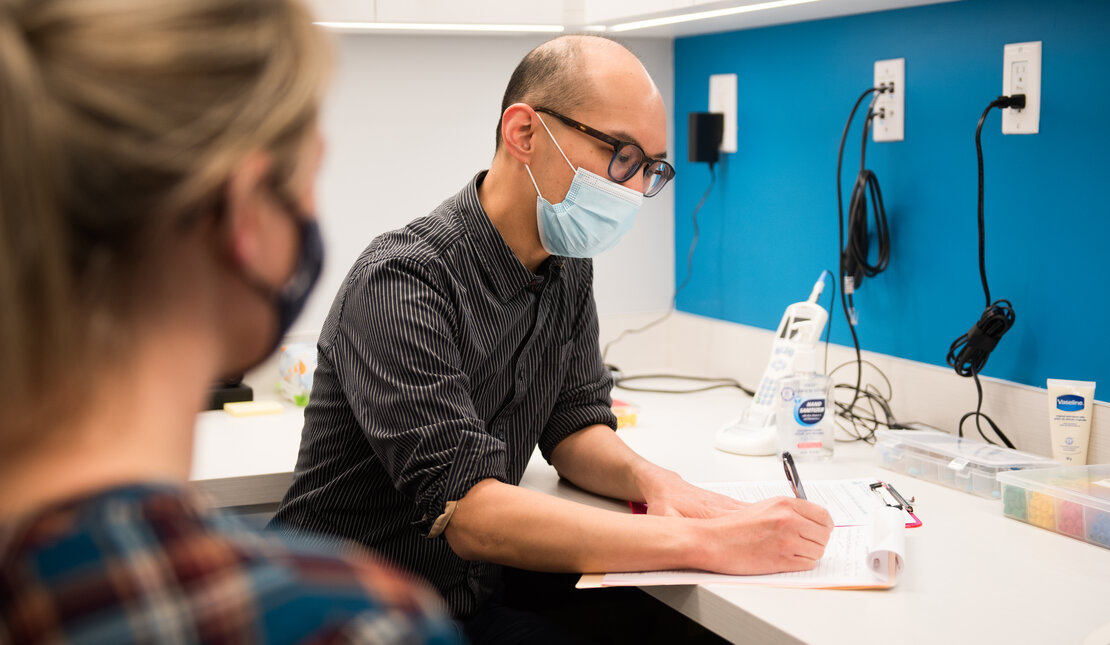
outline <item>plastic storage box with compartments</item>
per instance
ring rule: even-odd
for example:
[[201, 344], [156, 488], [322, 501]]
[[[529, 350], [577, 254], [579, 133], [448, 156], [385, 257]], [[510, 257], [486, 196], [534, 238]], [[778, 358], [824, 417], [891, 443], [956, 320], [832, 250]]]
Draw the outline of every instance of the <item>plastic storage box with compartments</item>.
[[910, 430], [881, 430], [877, 432], [877, 447], [881, 467], [990, 499], [996, 499], [1001, 495], [996, 475], [1001, 472], [1059, 466], [1059, 463], [1048, 458], [986, 443], [982, 441], [958, 437], [930, 429], [926, 426], [914, 426], [922, 429]]
[[1007, 516], [1106, 548], [1110, 548], [1110, 464], [1082, 466], [1066, 466], [1022, 472], [1000, 473], [999, 478], [1002, 490], [1003, 513]]

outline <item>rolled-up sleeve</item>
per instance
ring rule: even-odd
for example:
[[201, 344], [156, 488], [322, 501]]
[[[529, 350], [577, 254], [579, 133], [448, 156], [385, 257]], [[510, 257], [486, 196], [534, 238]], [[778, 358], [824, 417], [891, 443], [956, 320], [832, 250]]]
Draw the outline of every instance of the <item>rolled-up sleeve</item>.
[[506, 451], [504, 443], [489, 434], [473, 405], [456, 338], [457, 315], [449, 294], [439, 286], [435, 268], [410, 258], [391, 258], [366, 265], [362, 271], [352, 276], [333, 342], [327, 349], [350, 407], [373, 451], [384, 465], [398, 491], [412, 499], [423, 514], [416, 524], [426, 537], [437, 537], [445, 529], [456, 504], [476, 483], [488, 478], [506, 480]]
[[572, 337], [565, 349], [563, 360], [564, 376], [558, 397], [539, 440], [539, 447], [544, 458], [550, 463], [552, 451], [564, 439], [572, 434], [592, 425], [606, 425], [615, 430], [617, 425], [611, 406], [612, 379], [601, 358], [598, 340], [599, 336], [597, 310], [592, 287], [592, 264], [587, 262], [585, 266], [588, 272], [581, 298], [574, 310], [580, 313], [573, 327]]

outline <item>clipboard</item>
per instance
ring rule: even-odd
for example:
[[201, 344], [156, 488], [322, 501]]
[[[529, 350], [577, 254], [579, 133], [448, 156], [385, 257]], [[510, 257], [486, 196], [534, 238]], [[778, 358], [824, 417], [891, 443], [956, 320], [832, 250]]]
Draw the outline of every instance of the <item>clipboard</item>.
[[[818, 480], [807, 484], [807, 488], [812, 488], [819, 493], [828, 486], [852, 487], [851, 493], [857, 501], [862, 498], [877, 499], [879, 504], [873, 505], [877, 508], [888, 507], [900, 510], [905, 515], [905, 528], [918, 528], [924, 523], [916, 514], [913, 507], [914, 498], [905, 499], [891, 484], [880, 481], [868, 484], [868, 480]], [[701, 487], [730, 496], [741, 501], [757, 501], [779, 494], [774, 488], [782, 486], [784, 490], [781, 494], [790, 494], [785, 490], [786, 482], [737, 482], [733, 484], [702, 484]], [[647, 504], [629, 501], [629, 506], [633, 514], [647, 514]], [[718, 489], [722, 487], [734, 486], [743, 488], [745, 492], [740, 496]], [[837, 489], [833, 487], [834, 495], [843, 496], [847, 488]], [[839, 526], [858, 524], [859, 522], [838, 523]], [[814, 501], [821, 503], [819, 494]]]
[[737, 575], [718, 574], [695, 570], [644, 571], [583, 575], [576, 586], [580, 588], [712, 584], [770, 586], [825, 589], [890, 589], [896, 585], [904, 567], [905, 547], [903, 520], [903, 509], [878, 505], [866, 525], [841, 526], [834, 529], [823, 556], [812, 570], [767, 574]]

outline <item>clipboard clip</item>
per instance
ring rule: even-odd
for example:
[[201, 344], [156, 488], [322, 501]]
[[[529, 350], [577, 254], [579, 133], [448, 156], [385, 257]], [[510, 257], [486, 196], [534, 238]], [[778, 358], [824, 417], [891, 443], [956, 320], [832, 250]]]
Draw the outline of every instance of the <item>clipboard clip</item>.
[[[912, 505], [915, 501], [915, 497], [911, 496], [908, 501], [891, 485], [885, 482], [880, 481], [869, 485], [871, 491], [876, 494], [885, 506], [901, 510], [907, 514], [912, 520], [906, 523], [906, 528], [916, 528], [922, 526], [922, 521], [914, 514]], [[889, 501], [888, 496], [894, 500], [894, 504]]]
[[[880, 481], [869, 485], [872, 492], [876, 492], [886, 506], [903, 510], [912, 515], [914, 510], [912, 505], [915, 501], [915, 497], [911, 496], [908, 501], [890, 484]], [[886, 497], [879, 492], [879, 488], [885, 490], [896, 502], [890, 503]]]

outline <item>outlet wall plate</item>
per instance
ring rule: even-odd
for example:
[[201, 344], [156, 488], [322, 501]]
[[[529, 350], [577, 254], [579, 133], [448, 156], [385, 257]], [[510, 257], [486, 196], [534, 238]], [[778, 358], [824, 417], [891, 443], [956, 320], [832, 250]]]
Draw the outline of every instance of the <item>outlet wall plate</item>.
[[1006, 44], [1004, 48], [1003, 95], [1026, 94], [1026, 106], [1022, 109], [1007, 108], [1002, 110], [1002, 133], [1007, 134], [1038, 134], [1039, 128], [1042, 41]]
[[874, 87], [886, 87], [893, 86], [894, 91], [881, 93], [876, 100], [874, 108], [877, 113], [881, 111], [882, 117], [876, 117], [872, 124], [873, 141], [880, 142], [903, 141], [905, 130], [904, 98], [905, 94], [905, 58], [882, 60], [874, 62]]
[[725, 153], [733, 153], [738, 151], [737, 136], [737, 107], [738, 95], [736, 74], [715, 74], [710, 76], [709, 97], [709, 112], [724, 113], [724, 129], [721, 144], [719, 150]]

